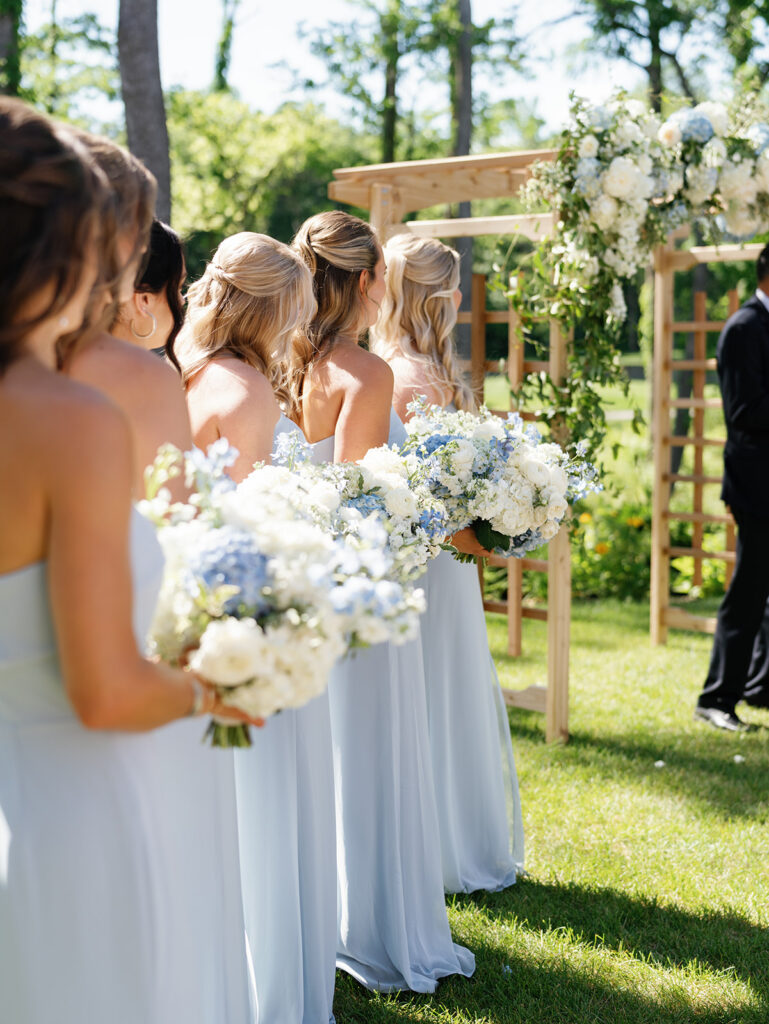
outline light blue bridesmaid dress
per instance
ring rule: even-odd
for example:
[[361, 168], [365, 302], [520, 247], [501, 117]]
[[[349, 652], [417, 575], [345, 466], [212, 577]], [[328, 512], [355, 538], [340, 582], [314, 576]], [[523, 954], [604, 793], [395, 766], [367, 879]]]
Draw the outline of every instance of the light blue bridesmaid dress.
[[[154, 808], [143, 765], [146, 737], [86, 730], [76, 717], [63, 689], [47, 591], [47, 564], [42, 562], [0, 577], [0, 1001], [2, 1019], [15, 1024], [136, 1024], [139, 1020], [162, 1024], [158, 941], [164, 910], [164, 883], [154, 831]], [[160, 581], [163, 561], [151, 526], [135, 513], [133, 523], [136, 628], [142, 635], [148, 626]]]
[[[300, 709], [283, 711], [269, 719], [263, 728], [252, 730], [253, 747], [235, 752], [237, 795], [244, 914], [255, 979], [258, 1024], [325, 1024], [333, 1019], [336, 942], [336, 850], [333, 770], [328, 695], [324, 693]], [[301, 432], [287, 417], [281, 416], [274, 433]]]
[[[445, 904], [441, 872], [440, 839], [430, 755], [421, 649], [419, 638], [401, 646], [381, 643], [344, 660], [333, 669], [329, 686], [336, 790], [338, 883], [337, 900], [338, 928], [338, 965], [368, 988], [384, 992], [407, 989], [427, 993], [434, 991], [440, 978], [456, 973], [470, 977], [476, 967], [472, 952], [452, 942]], [[330, 437], [311, 445], [313, 462], [333, 461], [334, 438]], [[404, 427], [393, 411], [388, 443], [400, 443], [405, 437]]]
[[422, 582], [428, 605], [421, 624], [431, 752], [441, 836], [444, 887], [450, 892], [502, 889], [514, 883], [524, 861], [523, 827], [518, 786], [507, 713], [490, 651], [476, 565], [458, 562], [449, 552], [442, 552], [430, 562]]
[[[198, 719], [139, 734], [86, 730], [78, 721], [66, 697], [58, 667], [48, 599], [45, 562], [0, 578], [0, 995], [1, 1019], [18, 1024], [167, 1024], [171, 1021], [244, 1024], [250, 1019], [247, 963], [242, 920], [232, 768], [199, 743], [204, 724]], [[150, 624], [162, 572], [162, 555], [151, 524], [134, 511], [131, 526], [135, 634], [141, 642]]]

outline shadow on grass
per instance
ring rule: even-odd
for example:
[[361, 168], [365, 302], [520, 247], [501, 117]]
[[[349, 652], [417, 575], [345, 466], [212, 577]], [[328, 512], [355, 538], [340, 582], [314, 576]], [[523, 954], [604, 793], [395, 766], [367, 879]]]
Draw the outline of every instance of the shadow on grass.
[[[476, 975], [471, 979], [454, 977], [443, 980], [434, 996], [418, 996], [408, 993], [387, 997], [367, 992], [339, 974], [335, 1007], [338, 1024], [391, 1024], [396, 1021], [461, 1021], [500, 1024], [692, 1024], [766, 1024], [768, 1007], [709, 1006], [690, 1000], [684, 988], [673, 981], [666, 989], [660, 984], [656, 995], [617, 986], [607, 974], [591, 966], [582, 969], [555, 951], [551, 959], [543, 963], [523, 958], [500, 943], [473, 941], [477, 962]], [[631, 955], [662, 968], [687, 965], [696, 960], [718, 971], [730, 970], [737, 963], [736, 975], [744, 979], [752, 975], [753, 989], [763, 1002], [766, 998], [767, 932], [735, 917], [697, 916], [631, 900], [620, 893], [543, 885], [528, 880], [505, 893], [461, 898], [459, 906], [471, 904], [503, 925], [515, 916], [528, 930], [546, 933], [568, 928], [574, 940]]]
[[[573, 732], [567, 745], [557, 749], [554, 755], [571, 764], [579, 763], [590, 769], [614, 777], [623, 775], [635, 782], [645, 780], [651, 790], [673, 792], [717, 811], [726, 817], [763, 815], [766, 811], [766, 781], [769, 770], [769, 746], [765, 728], [740, 736], [721, 735], [712, 730], [706, 733], [703, 726], [701, 734], [670, 732], [609, 735]], [[538, 734], [535, 723], [520, 722], [516, 716], [513, 733], [534, 737]], [[733, 761], [735, 754], [746, 759], [738, 764]], [[655, 767], [655, 761], [665, 761], [664, 769]]]
[[513, 887], [499, 893], [478, 893], [457, 898], [458, 906], [473, 906], [500, 923], [514, 919], [526, 929], [544, 934], [567, 928], [575, 940], [597, 947], [630, 953], [636, 958], [664, 967], [685, 967], [695, 962], [717, 972], [728, 972], [750, 984], [763, 1000], [769, 1002], [769, 930], [737, 914], [707, 910], [699, 914], [658, 903], [655, 899], [641, 899], [613, 889], [593, 888], [571, 883], [559, 884], [523, 878]]

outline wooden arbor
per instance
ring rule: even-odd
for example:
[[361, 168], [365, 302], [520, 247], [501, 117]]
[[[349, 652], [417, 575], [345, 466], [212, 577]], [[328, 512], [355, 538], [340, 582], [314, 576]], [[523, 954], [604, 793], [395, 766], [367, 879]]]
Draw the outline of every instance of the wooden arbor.
[[[652, 528], [650, 633], [653, 645], [666, 643], [669, 627], [714, 633], [716, 621], [714, 617], [697, 616], [670, 605], [670, 562], [672, 558], [689, 557], [695, 561], [694, 582], [702, 582], [702, 563], [708, 559], [726, 562], [728, 585], [735, 559], [735, 528], [731, 514], [708, 513], [703, 506], [704, 488], [721, 488], [721, 471], [709, 475], [705, 472], [704, 455], [707, 449], [724, 447], [724, 437], [706, 437], [705, 420], [706, 410], [722, 408], [721, 398], [705, 396], [706, 373], [716, 369], [716, 359], [708, 359], [706, 349], [707, 332], [721, 331], [724, 322], [707, 320], [704, 292], [695, 293], [692, 321], [675, 321], [673, 305], [674, 274], [692, 269], [700, 263], [754, 261], [764, 245], [695, 246], [687, 250], [675, 250], [673, 237], [667, 244], [658, 248], [654, 256], [654, 337], [653, 414], [654, 470]], [[725, 551], [705, 550], [704, 529], [708, 523], [723, 523], [727, 529]], [[671, 452], [674, 447], [693, 447], [692, 472], [672, 474], [671, 469]], [[691, 371], [693, 378], [692, 397], [676, 399], [671, 395], [674, 371]], [[671, 484], [692, 487], [692, 497], [690, 510], [677, 512], [671, 508]], [[671, 522], [692, 523], [692, 546], [688, 547], [671, 545]], [[671, 417], [678, 408], [690, 409], [692, 414], [692, 434], [675, 435]], [[674, 358], [675, 338], [683, 334], [691, 335], [693, 340], [692, 358]], [[730, 292], [728, 314], [736, 311], [739, 304], [736, 292]]]
[[[370, 221], [383, 242], [397, 232], [408, 231], [421, 236], [447, 238], [513, 233], [537, 241], [553, 227], [550, 215], [512, 216], [404, 221], [405, 214], [445, 203], [514, 196], [529, 176], [533, 161], [554, 159], [556, 151], [542, 150], [366, 166], [336, 170], [328, 191], [332, 199], [370, 210]], [[537, 616], [548, 618], [548, 687], [531, 687], [522, 691], [505, 690], [505, 697], [508, 704], [546, 713], [547, 741], [567, 740], [571, 585], [569, 535], [566, 527], [550, 543], [547, 563], [508, 560], [508, 602], [494, 610], [507, 610], [510, 654], [520, 654], [520, 619], [532, 613], [521, 604], [521, 574], [523, 567], [548, 571], [548, 612], [537, 611]], [[509, 345], [507, 371], [511, 384], [517, 387], [524, 373], [546, 368], [556, 382], [566, 375], [567, 341], [551, 322], [550, 358], [547, 364], [525, 364], [513, 313], [487, 313], [483, 275], [474, 275], [471, 311], [460, 315], [460, 322], [471, 323], [472, 383], [477, 396], [482, 396], [486, 366], [485, 349], [485, 326], [501, 315], [508, 324]]]

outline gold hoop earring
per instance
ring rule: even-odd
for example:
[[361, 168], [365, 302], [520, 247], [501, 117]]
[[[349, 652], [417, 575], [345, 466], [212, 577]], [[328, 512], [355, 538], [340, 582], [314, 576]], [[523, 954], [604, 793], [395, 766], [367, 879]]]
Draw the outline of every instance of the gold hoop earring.
[[145, 340], [153, 336], [157, 329], [157, 320], [153, 313], [148, 310], [146, 315], [152, 320], [152, 327], [149, 333], [143, 334], [137, 332], [134, 326], [133, 318], [130, 320], [129, 325], [131, 331], [134, 337], [140, 340]]

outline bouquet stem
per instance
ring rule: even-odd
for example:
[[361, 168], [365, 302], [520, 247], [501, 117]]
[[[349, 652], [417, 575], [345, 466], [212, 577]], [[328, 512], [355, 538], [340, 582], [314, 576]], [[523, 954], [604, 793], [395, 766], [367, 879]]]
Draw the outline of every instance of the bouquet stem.
[[249, 726], [245, 724], [228, 724], [212, 719], [209, 724], [202, 740], [210, 740], [210, 745], [215, 748], [246, 748], [252, 745]]

